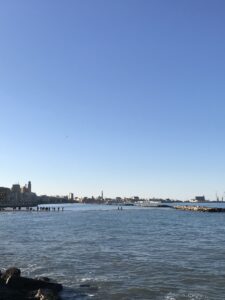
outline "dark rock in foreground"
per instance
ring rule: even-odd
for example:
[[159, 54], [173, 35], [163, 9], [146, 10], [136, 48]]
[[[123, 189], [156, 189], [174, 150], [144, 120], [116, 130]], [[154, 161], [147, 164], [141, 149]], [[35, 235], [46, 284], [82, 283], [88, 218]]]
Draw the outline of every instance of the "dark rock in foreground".
[[2, 274], [1, 272], [1, 282], [7, 284], [9, 279], [12, 278], [19, 278], [21, 276], [21, 272], [20, 269], [13, 267], [8, 269]]
[[21, 277], [21, 271], [16, 268], [9, 268], [2, 274], [0, 270], [0, 300], [55, 300], [59, 299], [59, 293], [63, 288], [61, 284], [56, 283], [52, 282], [49, 278], [45, 277], [34, 279], [25, 277]]

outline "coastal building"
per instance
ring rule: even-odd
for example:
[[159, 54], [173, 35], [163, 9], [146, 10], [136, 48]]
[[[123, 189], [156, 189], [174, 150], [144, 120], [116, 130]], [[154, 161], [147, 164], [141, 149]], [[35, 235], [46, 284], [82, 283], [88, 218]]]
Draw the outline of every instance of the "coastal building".
[[14, 204], [18, 204], [16, 205], [27, 203], [32, 204], [32, 202], [36, 202], [37, 201], [37, 197], [35, 193], [32, 193], [31, 188], [31, 181], [27, 182], [29, 183], [21, 187], [20, 184], [14, 184], [11, 189], [10, 198], [11, 203]]
[[21, 192], [21, 188], [19, 184], [14, 184], [11, 189], [12, 192], [15, 193], [20, 193]]
[[27, 185], [26, 183], [25, 186], [21, 187], [21, 193], [29, 193], [30, 195], [31, 191], [31, 181], [29, 181]]
[[1, 187], [0, 188], [0, 203], [5, 202], [11, 201], [10, 200], [10, 193], [11, 193], [9, 188]]
[[0, 207], [7, 207], [5, 206], [12, 207], [30, 207], [35, 206], [39, 204], [50, 204], [67, 203], [71, 203], [71, 200], [75, 202], [75, 203], [79, 201], [77, 201], [77, 196], [75, 199], [73, 193], [70, 193], [69, 197], [67, 196], [49, 196], [45, 195], [39, 196], [32, 192], [32, 188], [31, 181], [27, 182], [29, 183], [21, 187], [20, 184], [13, 184], [11, 188], [12, 189], [5, 187], [0, 187]]
[[205, 202], [206, 200], [205, 201], [205, 196], [196, 196], [195, 199], [196, 202]]
[[21, 194], [21, 188], [19, 184], [14, 184], [11, 189], [10, 200], [13, 202], [20, 202], [22, 197]]
[[68, 200], [73, 201], [74, 199], [74, 194], [73, 193], [69, 193]]
[[22, 194], [29, 193], [29, 191], [27, 185], [26, 185], [22, 187], [21, 188], [21, 192]]

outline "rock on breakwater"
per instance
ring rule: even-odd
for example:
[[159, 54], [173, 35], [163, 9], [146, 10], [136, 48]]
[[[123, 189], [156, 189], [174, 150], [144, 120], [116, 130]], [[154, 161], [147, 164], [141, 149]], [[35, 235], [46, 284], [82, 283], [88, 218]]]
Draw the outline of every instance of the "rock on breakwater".
[[225, 208], [219, 208], [213, 207], [215, 208], [210, 207], [198, 206], [190, 206], [187, 205], [183, 206], [174, 206], [175, 209], [188, 211], [203, 212], [221, 212], [225, 213]]
[[62, 285], [57, 283], [53, 282], [47, 277], [34, 279], [21, 276], [21, 271], [14, 267], [8, 269], [2, 274], [0, 270], [0, 299], [3, 300], [29, 300], [27, 299], [34, 300], [56, 300], [60, 299], [59, 296], [59, 292], [63, 289]]

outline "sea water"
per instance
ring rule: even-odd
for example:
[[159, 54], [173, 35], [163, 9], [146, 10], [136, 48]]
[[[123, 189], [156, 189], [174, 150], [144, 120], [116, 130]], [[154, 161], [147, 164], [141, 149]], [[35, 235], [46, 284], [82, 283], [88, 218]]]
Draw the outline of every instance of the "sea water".
[[225, 213], [204, 213], [181, 211], [168, 208], [140, 208], [126, 207], [122, 210], [118, 210], [116, 206], [98, 205], [64, 205], [64, 211], [36, 212], [0, 212], [0, 270], [12, 266], [20, 267], [24, 276], [47, 276], [63, 284], [65, 288], [62, 295], [63, 299], [104, 299], [109, 300], [152, 299], [161, 300], [210, 299], [214, 300], [225, 299]]

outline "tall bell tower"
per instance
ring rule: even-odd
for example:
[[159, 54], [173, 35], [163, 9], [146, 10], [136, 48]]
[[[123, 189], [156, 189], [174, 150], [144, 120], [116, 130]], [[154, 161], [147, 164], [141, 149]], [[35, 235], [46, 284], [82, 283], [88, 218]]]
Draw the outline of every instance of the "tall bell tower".
[[29, 181], [28, 184], [28, 192], [31, 193], [31, 181]]

